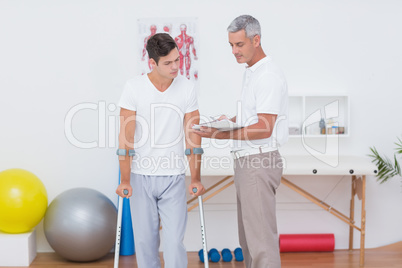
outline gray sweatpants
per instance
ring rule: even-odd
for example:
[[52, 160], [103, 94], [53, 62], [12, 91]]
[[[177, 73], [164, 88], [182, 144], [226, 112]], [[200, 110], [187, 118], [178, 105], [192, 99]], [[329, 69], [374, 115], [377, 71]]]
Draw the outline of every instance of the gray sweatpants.
[[234, 179], [237, 195], [238, 225], [239, 231], [239, 241], [243, 251], [245, 262], [247, 268], [281, 268], [276, 217], [276, 190], [279, 186], [283, 170], [281, 157], [278, 151], [271, 152], [247, 156], [235, 160], [235, 175]]
[[137, 262], [139, 268], [160, 268], [161, 264], [159, 256], [160, 237], [159, 235], [160, 223], [162, 224], [164, 256], [165, 268], [187, 268], [187, 254], [183, 242], [187, 220], [187, 207], [186, 198], [185, 175], [159, 176], [154, 176], [142, 175], [131, 173], [131, 183], [133, 190], [133, 194], [130, 200], [131, 209]]

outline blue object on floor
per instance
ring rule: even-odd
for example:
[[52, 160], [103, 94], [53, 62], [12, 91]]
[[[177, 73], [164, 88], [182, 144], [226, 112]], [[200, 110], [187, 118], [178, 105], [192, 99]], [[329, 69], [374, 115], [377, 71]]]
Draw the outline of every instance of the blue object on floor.
[[201, 249], [201, 251], [200, 249], [198, 253], [200, 261], [203, 263], [204, 263], [204, 258], [203, 249]]
[[244, 260], [243, 253], [241, 248], [237, 248], [234, 250], [235, 260], [238, 261], [242, 261]]
[[128, 198], [123, 198], [122, 222], [121, 231], [120, 253], [120, 255], [125, 256], [131, 255], [135, 254], [134, 237], [132, 225], [131, 211], [130, 206], [130, 202]]
[[217, 249], [213, 248], [209, 251], [208, 257], [209, 255], [209, 260], [210, 258], [211, 262], [219, 262], [220, 258], [221, 258], [219, 252], [218, 253]]
[[[132, 224], [131, 211], [130, 206], [130, 202], [128, 198], [123, 198], [123, 202], [122, 219], [121, 228], [120, 249], [120, 255], [125, 256], [127, 256], [135, 254], [134, 238]], [[120, 170], [119, 172], [119, 184], [120, 182]]]
[[230, 250], [226, 248], [221, 251], [222, 257], [223, 262], [231, 262], [233, 258], [233, 256]]

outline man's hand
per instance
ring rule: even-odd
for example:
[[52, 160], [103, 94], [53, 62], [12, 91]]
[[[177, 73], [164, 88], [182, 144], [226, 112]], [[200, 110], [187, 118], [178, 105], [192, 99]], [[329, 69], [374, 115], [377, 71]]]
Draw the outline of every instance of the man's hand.
[[225, 119], [230, 120], [232, 120], [225, 115], [222, 115], [216, 120], [220, 121]]
[[[194, 182], [190, 183], [189, 187], [188, 189], [191, 196], [197, 196], [197, 197], [205, 193], [205, 189], [201, 182], [197, 181], [198, 182]], [[193, 188], [196, 188], [197, 190], [194, 194]]]
[[[130, 184], [128, 183], [122, 183], [117, 187], [116, 192], [119, 196], [120, 196], [124, 198], [128, 198], [132, 196], [132, 188]], [[126, 195], [124, 194], [124, 190], [128, 190], [128, 194]]]
[[214, 128], [206, 127], [201, 125], [200, 130], [192, 130], [192, 132], [193, 132], [201, 137], [206, 138], [213, 138], [217, 139], [221, 132], [218, 129]]
[[[274, 128], [277, 116], [276, 114], [258, 114], [258, 122], [252, 125], [229, 131], [220, 131], [216, 128], [200, 127], [200, 130], [193, 130], [193, 132], [201, 137], [206, 138], [222, 139], [245, 140], [252, 140], [263, 139], [271, 137], [273, 129]], [[235, 118], [231, 119], [234, 123]]]

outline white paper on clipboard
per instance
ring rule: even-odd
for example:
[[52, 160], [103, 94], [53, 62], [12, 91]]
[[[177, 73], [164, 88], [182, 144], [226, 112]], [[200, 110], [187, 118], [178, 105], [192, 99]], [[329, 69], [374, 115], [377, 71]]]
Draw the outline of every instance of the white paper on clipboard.
[[195, 125], [192, 127], [193, 129], [200, 130], [200, 127], [204, 126], [206, 127], [215, 128], [221, 131], [228, 131], [238, 129], [242, 127], [232, 121], [227, 119], [222, 119], [224, 120], [215, 120], [210, 122], [202, 123], [204, 124]]

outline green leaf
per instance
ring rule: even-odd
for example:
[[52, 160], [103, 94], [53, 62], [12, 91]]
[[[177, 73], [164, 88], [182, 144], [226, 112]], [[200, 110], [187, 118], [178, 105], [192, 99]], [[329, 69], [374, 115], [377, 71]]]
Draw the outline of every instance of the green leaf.
[[398, 139], [399, 143], [395, 142], [395, 145], [397, 145], [397, 148], [395, 149], [398, 154], [402, 154], [402, 141], [398, 136]]
[[400, 175], [401, 172], [399, 164], [397, 160], [396, 155], [394, 155], [394, 165], [388, 157], [381, 157], [375, 147], [371, 148], [370, 146], [370, 149], [373, 154], [368, 156], [373, 157], [372, 162], [375, 163], [378, 168], [378, 174], [376, 175], [377, 179], [380, 183], [384, 183], [385, 182], [391, 178], [397, 175]]

